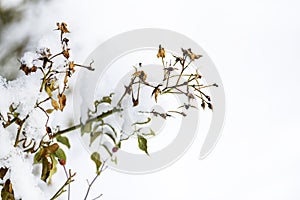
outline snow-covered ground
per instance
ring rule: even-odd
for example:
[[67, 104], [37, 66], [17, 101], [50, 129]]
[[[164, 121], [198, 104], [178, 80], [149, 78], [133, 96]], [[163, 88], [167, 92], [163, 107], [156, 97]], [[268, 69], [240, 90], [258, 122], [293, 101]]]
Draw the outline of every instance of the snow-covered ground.
[[[300, 181], [299, 116], [300, 108], [299, 104], [300, 96], [298, 90], [300, 83], [299, 75], [300, 31], [299, 11], [300, 3], [295, 0], [280, 0], [270, 1], [266, 0], [244, 1], [231, 0], [225, 1], [216, 0], [208, 1], [197, 0], [173, 1], [139, 1], [135, 0], [117, 1], [89, 1], [69, 0], [61, 1], [55, 0], [48, 7], [41, 4], [28, 12], [27, 20], [20, 28], [28, 33], [34, 28], [33, 34], [39, 37], [51, 34], [56, 22], [65, 21], [69, 26], [73, 54], [81, 63], [100, 44], [111, 37], [125, 31], [140, 28], [162, 28], [177, 31], [191, 38], [204, 48], [215, 64], [223, 80], [227, 103], [226, 120], [222, 136], [213, 152], [203, 160], [198, 160], [199, 152], [204, 137], [200, 134], [188, 152], [176, 163], [162, 171], [145, 175], [132, 175], [106, 170], [91, 191], [90, 198], [103, 193], [102, 199], [141, 199], [145, 200], [162, 199], [248, 200], [246, 199], [279, 200], [283, 199], [296, 200], [300, 198]], [[94, 166], [77, 137], [73, 136], [72, 149], [69, 153], [69, 160], [67, 166], [78, 172], [71, 187], [71, 199], [83, 199], [87, 185], [86, 180], [94, 177]], [[64, 178], [56, 176], [53, 181], [64, 182]]]

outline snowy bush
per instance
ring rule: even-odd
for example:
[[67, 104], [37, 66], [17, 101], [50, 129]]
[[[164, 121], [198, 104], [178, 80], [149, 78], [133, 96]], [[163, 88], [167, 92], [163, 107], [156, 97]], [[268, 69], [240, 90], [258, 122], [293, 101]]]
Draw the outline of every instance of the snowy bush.
[[[69, 32], [67, 23], [57, 23], [56, 30], [60, 32], [60, 51], [53, 54], [52, 49], [46, 46], [39, 46], [35, 52], [28, 52], [19, 60], [21, 69], [24, 73], [12, 82], [0, 76], [0, 118], [1, 122], [0, 131], [0, 178], [2, 182], [1, 198], [5, 200], [12, 199], [55, 199], [66, 191], [70, 191], [70, 185], [74, 180], [75, 173], [66, 169], [66, 155], [61, 145], [70, 148], [68, 133], [77, 129], [81, 130], [81, 135], [90, 137], [90, 146], [103, 135], [107, 136], [108, 140], [101, 144], [106, 151], [107, 155], [100, 155], [98, 151], [91, 154], [91, 158], [96, 164], [96, 174], [94, 180], [88, 186], [85, 197], [86, 199], [94, 182], [105, 168], [105, 163], [108, 159], [117, 160], [116, 153], [129, 138], [135, 136], [138, 148], [149, 155], [147, 144], [147, 138], [156, 135], [148, 125], [154, 116], [165, 120], [176, 115], [185, 116], [185, 109], [196, 109], [192, 101], [200, 100], [202, 109], [207, 107], [212, 110], [213, 108], [210, 97], [204, 93], [205, 88], [212, 86], [217, 86], [216, 84], [208, 85], [201, 83], [202, 77], [198, 71], [194, 69], [193, 73], [186, 73], [186, 70], [193, 61], [202, 57], [194, 53], [189, 49], [182, 49], [182, 56], [173, 55], [174, 62], [165, 62], [166, 53], [163, 47], [159, 45], [157, 56], [162, 62], [163, 79], [161, 84], [153, 85], [147, 81], [147, 74], [143, 69], [142, 63], [135, 67], [131, 78], [128, 82], [120, 99], [114, 101], [113, 92], [94, 101], [94, 108], [87, 111], [87, 118], [79, 124], [61, 129], [59, 124], [52, 124], [57, 112], [63, 112], [68, 102], [69, 94], [67, 94], [69, 87], [69, 81], [78, 68], [93, 71], [92, 62], [87, 66], [79, 64], [72, 60], [70, 56], [69, 40], [66, 36]], [[139, 110], [138, 113], [147, 116], [142, 120], [136, 121], [129, 125], [131, 129], [126, 131], [117, 127], [108, 120], [110, 116], [117, 114], [121, 116], [126, 106], [136, 107], [143, 103], [143, 98], [140, 98], [141, 85], [151, 89], [152, 93], [147, 98], [151, 97], [157, 103], [161, 95], [178, 94], [186, 97], [186, 103], [164, 113], [153, 110]], [[51, 182], [51, 178], [58, 169], [63, 169], [66, 175], [66, 182], [53, 194], [47, 194], [47, 183], [56, 184], [55, 182]], [[41, 166], [37, 170], [38, 176], [34, 166]]]

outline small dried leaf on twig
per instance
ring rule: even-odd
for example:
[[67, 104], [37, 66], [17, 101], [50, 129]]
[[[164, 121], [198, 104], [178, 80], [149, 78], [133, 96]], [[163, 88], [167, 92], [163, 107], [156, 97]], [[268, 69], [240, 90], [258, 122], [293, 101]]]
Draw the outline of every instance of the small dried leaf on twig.
[[213, 110], [213, 107], [211, 103], [207, 103], [209, 109]]
[[64, 94], [58, 94], [58, 97], [57, 95], [59, 102], [59, 108], [62, 112], [63, 110], [66, 105], [66, 95]]
[[157, 98], [160, 93], [161, 95], [161, 91], [159, 87], [162, 85], [160, 83], [159, 85], [155, 87], [151, 95], [152, 97], [154, 95], [155, 101], [157, 104]]
[[35, 66], [30, 67], [32, 68], [27, 67], [27, 65], [25, 64], [21, 64], [20, 69], [21, 70], [26, 74], [24, 75], [29, 75], [30, 73], [35, 72], [37, 71], [37, 67]]
[[63, 55], [66, 59], [69, 59], [70, 56], [69, 51], [70, 49], [69, 48], [64, 50], [63, 51], [62, 53]]
[[72, 71], [73, 74], [75, 72], [75, 68], [76, 64], [75, 65], [74, 61], [70, 61], [72, 62], [69, 62], [69, 70]]
[[202, 101], [201, 106], [204, 110], [205, 108], [205, 103], [206, 102]]
[[67, 28], [67, 24], [64, 22], [60, 23], [56, 22], [58, 23], [55, 25], [57, 25], [57, 29], [55, 30], [59, 30], [63, 33], [69, 33], [69, 30]]
[[146, 81], [147, 75], [144, 71], [137, 71], [131, 75], [135, 76], [133, 77], [139, 77], [140, 80], [144, 82]]
[[57, 101], [56, 100], [52, 98], [51, 101], [52, 107], [56, 110], [60, 109], [59, 108], [59, 105]]
[[0, 170], [0, 179], [3, 180], [3, 179], [6, 174], [8, 170], [9, 169], [5, 167], [1, 167]]
[[175, 63], [172, 65], [174, 66], [179, 62], [182, 66], [183, 62], [184, 59], [181, 57], [180, 57], [173, 55], [173, 56], [175, 59]]
[[197, 55], [191, 51], [191, 48], [190, 48], [186, 50], [182, 48], [181, 49], [182, 51], [184, 56], [188, 56], [189, 57], [191, 61], [193, 61], [200, 58], [201, 57], [203, 56], [201, 55]]
[[137, 99], [139, 98], [135, 99], [132, 92], [132, 99], [133, 105], [134, 107], [138, 105], [139, 103], [139, 99]]
[[159, 57], [164, 58], [165, 58], [165, 52], [164, 48], [160, 45], [159, 44], [159, 49], [157, 54], [157, 58], [161, 58]]

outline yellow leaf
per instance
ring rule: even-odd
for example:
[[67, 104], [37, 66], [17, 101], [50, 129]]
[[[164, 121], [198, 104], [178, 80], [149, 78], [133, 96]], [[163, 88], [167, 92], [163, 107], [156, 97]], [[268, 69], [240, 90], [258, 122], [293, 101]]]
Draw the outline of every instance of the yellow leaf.
[[66, 104], [66, 95], [62, 94], [58, 94], [58, 97], [57, 95], [59, 102], [59, 108], [62, 112]]
[[56, 100], [52, 99], [51, 98], [51, 103], [54, 109], [57, 110], [58, 110], [59, 106], [58, 102]]
[[45, 89], [46, 93], [50, 96], [48, 97], [52, 97], [52, 91], [50, 87], [50, 85], [46, 84], [45, 85]]
[[51, 114], [52, 113], [54, 109], [48, 109], [47, 108], [46, 113]]

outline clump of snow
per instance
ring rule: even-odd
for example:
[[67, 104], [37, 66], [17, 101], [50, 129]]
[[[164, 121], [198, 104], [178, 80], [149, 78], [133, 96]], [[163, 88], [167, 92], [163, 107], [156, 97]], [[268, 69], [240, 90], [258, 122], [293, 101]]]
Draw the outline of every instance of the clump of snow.
[[22, 57], [20, 61], [21, 63], [22, 64], [23, 64], [30, 68], [32, 67], [35, 60], [37, 60], [37, 58], [38, 58], [36, 53], [30, 52], [26, 52], [23, 57]]
[[18, 152], [17, 151], [15, 155], [11, 157], [10, 162], [11, 166], [10, 167], [10, 172], [12, 184], [15, 192], [15, 197], [17, 198], [21, 198], [25, 200], [39, 200], [46, 199], [45, 194], [39, 187], [38, 185], [40, 181], [38, 177], [35, 177], [32, 173], [32, 163], [29, 162], [23, 158], [23, 152]]
[[[28, 75], [23, 74], [18, 78], [12, 81], [8, 81], [4, 78], [0, 76], [0, 92], [1, 96], [0, 101], [0, 112], [5, 121], [8, 120], [7, 113], [10, 112], [9, 108], [12, 104], [14, 108], [16, 108], [15, 112], [19, 113], [19, 118], [24, 119], [27, 115], [29, 116], [22, 129], [26, 132], [26, 136], [29, 140], [34, 139], [37, 145], [46, 133], [45, 126], [47, 118], [44, 112], [37, 108], [36, 107], [36, 102], [47, 98], [47, 94], [40, 93], [41, 80], [42, 74], [38, 71]], [[0, 167], [5, 167], [10, 168], [5, 177], [5, 180], [9, 178], [11, 180], [16, 198], [21, 198], [25, 200], [39, 199], [40, 200], [46, 199], [45, 195], [50, 196], [39, 188], [46, 184], [40, 180], [39, 176], [35, 176], [33, 173], [33, 154], [26, 153], [19, 147], [14, 147], [15, 140], [18, 126], [15, 123], [6, 128], [2, 126], [3, 119], [0, 122]], [[35, 61], [37, 54], [33, 53], [25, 53], [23, 58], [20, 61], [30, 67]], [[21, 134], [20, 138], [25, 137]]]

